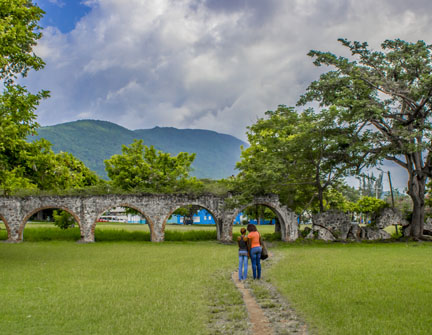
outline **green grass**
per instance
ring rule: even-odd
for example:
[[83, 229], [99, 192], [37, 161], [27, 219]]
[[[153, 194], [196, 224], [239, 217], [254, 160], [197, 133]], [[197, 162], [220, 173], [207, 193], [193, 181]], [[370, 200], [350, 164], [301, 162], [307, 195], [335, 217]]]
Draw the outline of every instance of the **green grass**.
[[[150, 241], [150, 233], [148, 225], [144, 224], [104, 223], [97, 223], [95, 231], [95, 239], [97, 242], [106, 241]], [[76, 241], [80, 239], [80, 232], [78, 227], [62, 230], [57, 227], [52, 223], [48, 222], [28, 222], [24, 230], [24, 241], [48, 241], [52, 240], [65, 241]], [[217, 239], [216, 225], [166, 225], [165, 232], [165, 241], [211, 241]], [[274, 226], [260, 226], [259, 228], [265, 238], [271, 240], [280, 239], [280, 235], [274, 235]], [[7, 233], [4, 224], [0, 223], [0, 240], [7, 240]], [[233, 226], [233, 233], [234, 238], [239, 235], [241, 226]]]
[[[161, 243], [133, 242], [149, 239], [148, 228], [141, 224], [141, 232], [124, 225], [122, 229], [114, 230], [109, 224], [98, 226], [96, 237], [98, 243], [80, 246], [72, 241], [79, 238], [79, 228], [63, 231], [45, 224], [29, 224], [25, 231], [25, 243], [14, 245], [0, 243], [0, 334], [206, 334], [208, 324], [214, 333], [233, 333], [235, 328], [225, 325], [221, 320], [230, 321], [231, 325], [242, 324], [246, 317], [240, 296], [230, 281], [229, 275], [237, 266], [236, 245], [222, 245], [215, 242], [169, 242]], [[313, 334], [430, 334], [432, 327], [432, 243], [344, 243], [300, 242], [292, 244], [277, 243], [276, 252], [281, 253], [282, 259], [268, 271], [263, 270], [263, 279], [271, 281], [292, 304], [308, 324]], [[166, 239], [200, 239], [207, 234], [214, 240], [216, 236], [216, 227], [194, 226], [167, 226]], [[55, 241], [32, 243], [31, 236], [38, 241], [45, 239], [49, 233]], [[261, 232], [270, 234], [272, 227], [259, 227]], [[5, 229], [1, 229], [0, 238], [6, 239]], [[234, 226], [235, 235], [241, 227]]]
[[322, 243], [300, 244], [293, 245], [284, 245], [280, 248], [285, 257], [266, 276], [271, 278], [273, 282], [303, 316], [316, 334], [430, 334], [432, 327], [432, 243], [372, 243], [328, 244]]
[[84, 246], [69, 242], [51, 242], [25, 243], [16, 245], [0, 244], [0, 297], [0, 324], [1, 334], [185, 334], [206, 334], [208, 324], [211, 320], [219, 303], [217, 297], [225, 298], [233, 308], [226, 313], [235, 321], [247, 318], [241, 307], [241, 296], [235, 291], [228, 274], [236, 267], [236, 250], [234, 246], [221, 245], [214, 242], [198, 243], [98, 243]]

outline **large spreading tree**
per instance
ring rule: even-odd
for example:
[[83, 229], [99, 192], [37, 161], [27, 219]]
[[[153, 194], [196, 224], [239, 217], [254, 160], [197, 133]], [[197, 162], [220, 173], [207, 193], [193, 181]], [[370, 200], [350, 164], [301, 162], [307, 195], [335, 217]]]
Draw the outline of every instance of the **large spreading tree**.
[[243, 195], [252, 195], [264, 193], [277, 193], [285, 204], [299, 212], [308, 208], [316, 202], [321, 212], [325, 210], [325, 193], [332, 186], [338, 185], [345, 176], [356, 173], [366, 163], [361, 154], [365, 139], [363, 135], [362, 124], [342, 125], [336, 109], [332, 108], [316, 111], [309, 109], [297, 112], [294, 108], [281, 105], [276, 111], [268, 111], [265, 118], [260, 118], [255, 124], [250, 127], [247, 133], [250, 147], [242, 151], [242, 160], [236, 165], [240, 172], [237, 178], [238, 188]]
[[423, 230], [425, 199], [425, 185], [432, 172], [431, 114], [432, 108], [432, 46], [422, 41], [411, 43], [399, 39], [383, 41], [381, 51], [370, 50], [367, 43], [351, 42], [340, 38], [341, 43], [351, 51], [352, 59], [335, 55], [329, 52], [311, 51], [308, 56], [314, 57], [314, 64], [318, 66], [327, 65], [335, 69], [323, 74], [311, 84], [298, 103], [303, 104], [313, 101], [318, 102], [323, 107], [337, 108], [340, 116], [347, 124], [364, 123], [364, 132], [369, 138], [369, 144], [364, 149], [364, 153], [369, 153], [368, 158], [371, 163], [389, 160], [404, 168], [408, 174], [408, 192], [413, 202], [413, 212], [411, 224], [404, 234], [421, 239]]
[[43, 139], [28, 143], [28, 137], [35, 134], [38, 126], [35, 111], [41, 100], [49, 96], [49, 92], [43, 90], [34, 94], [28, 91], [26, 87], [19, 83], [20, 78], [26, 77], [31, 70], [41, 70], [45, 65], [42, 59], [34, 53], [33, 48], [41, 37], [41, 28], [38, 23], [44, 12], [38, 7], [27, 0], [0, 1], [0, 80], [3, 86], [0, 98], [0, 189], [3, 194], [9, 194], [18, 189], [48, 189], [61, 190], [78, 187], [84, 187], [100, 183], [100, 179], [79, 160], [68, 153], [54, 153], [49, 142]]
[[41, 37], [40, 29], [38, 22], [44, 14], [42, 10], [27, 0], [9, 0], [0, 2], [0, 77], [3, 87], [0, 99], [0, 186], [6, 194], [15, 188], [28, 187], [35, 184], [26, 176], [26, 168], [21, 164], [32, 149], [32, 144], [27, 143], [26, 139], [29, 135], [34, 134], [37, 127], [35, 110], [41, 100], [49, 95], [47, 91], [41, 91], [35, 94], [30, 93], [26, 88], [16, 82], [18, 78], [26, 76], [30, 70], [38, 70], [44, 67], [44, 61], [33, 52], [33, 48]]

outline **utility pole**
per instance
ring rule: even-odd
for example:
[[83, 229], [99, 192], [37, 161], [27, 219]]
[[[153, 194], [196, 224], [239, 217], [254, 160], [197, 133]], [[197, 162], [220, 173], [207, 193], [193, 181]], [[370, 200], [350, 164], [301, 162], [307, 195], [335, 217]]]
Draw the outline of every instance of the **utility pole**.
[[379, 197], [379, 186], [377, 182], [375, 182], [375, 191], [376, 199], [380, 198]]
[[391, 179], [390, 172], [390, 171], [387, 172], [388, 176], [390, 189], [392, 202], [392, 208], [394, 208], [394, 196], [393, 192]]

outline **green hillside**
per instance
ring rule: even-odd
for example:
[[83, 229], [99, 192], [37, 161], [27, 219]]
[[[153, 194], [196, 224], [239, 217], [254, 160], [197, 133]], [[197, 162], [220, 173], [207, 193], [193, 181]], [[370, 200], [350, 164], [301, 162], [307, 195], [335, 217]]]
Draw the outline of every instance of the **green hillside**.
[[234, 168], [236, 163], [240, 158], [240, 146], [247, 144], [232, 136], [205, 130], [167, 128], [157, 127], [150, 129], [143, 129], [132, 131], [111, 122], [91, 120], [81, 120], [77, 121], [40, 128], [37, 136], [32, 136], [30, 140], [44, 138], [51, 142], [55, 152], [70, 152], [102, 177], [107, 178], [105, 170], [104, 161], [113, 155], [121, 153], [122, 144], [129, 145], [135, 139], [143, 139], [145, 145], [154, 145], [157, 149], [174, 154], [182, 151], [197, 154], [193, 166], [194, 170], [192, 174], [200, 178], [207, 178], [218, 179], [227, 177], [235, 173]]

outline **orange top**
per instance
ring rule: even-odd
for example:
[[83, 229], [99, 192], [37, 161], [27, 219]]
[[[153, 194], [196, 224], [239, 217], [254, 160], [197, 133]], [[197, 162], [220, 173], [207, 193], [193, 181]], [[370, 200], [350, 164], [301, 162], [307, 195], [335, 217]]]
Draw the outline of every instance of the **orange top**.
[[251, 248], [258, 247], [260, 246], [260, 241], [259, 243], [260, 234], [256, 231], [252, 231], [254, 232], [250, 232], [247, 237], [251, 240]]

